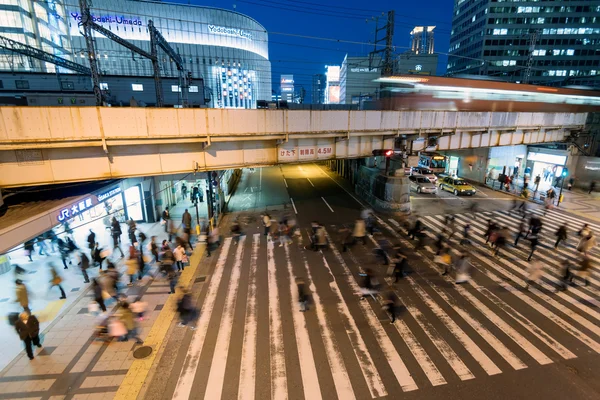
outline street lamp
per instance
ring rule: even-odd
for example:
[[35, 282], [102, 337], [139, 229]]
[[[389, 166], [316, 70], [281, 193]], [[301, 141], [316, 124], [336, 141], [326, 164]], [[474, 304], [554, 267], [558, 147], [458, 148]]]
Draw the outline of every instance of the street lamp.
[[559, 206], [562, 201], [562, 195], [564, 184], [565, 179], [568, 175], [568, 168], [564, 167], [563, 167], [561, 175], [561, 185], [557, 205], [558, 208]]

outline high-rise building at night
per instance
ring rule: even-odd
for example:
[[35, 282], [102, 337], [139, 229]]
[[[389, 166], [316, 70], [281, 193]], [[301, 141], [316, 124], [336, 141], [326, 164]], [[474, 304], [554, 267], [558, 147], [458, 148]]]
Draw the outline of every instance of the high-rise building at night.
[[312, 88], [311, 93], [312, 97], [311, 100], [312, 104], [325, 104], [326, 84], [326, 76], [323, 74], [315, 74], [312, 78]]
[[340, 66], [326, 66], [326, 87], [325, 104], [340, 104]]
[[496, 0], [476, 1], [455, 0], [447, 70], [449, 74], [469, 74], [497, 76], [513, 82], [526, 82], [553, 86], [574, 85], [598, 85], [600, 81], [597, 77], [600, 73], [600, 0], [548, 1], [501, 1]]
[[434, 32], [435, 26], [416, 26], [411, 32], [411, 51], [416, 54], [433, 54], [434, 50]]
[[340, 104], [361, 104], [365, 101], [371, 101], [377, 98], [380, 86], [380, 83], [374, 81], [381, 77], [381, 57], [375, 57], [371, 58], [369, 57], [350, 57], [346, 55], [342, 63], [340, 71]]
[[291, 102], [294, 100], [294, 79], [293, 75], [281, 75], [280, 80], [280, 90], [281, 100]]

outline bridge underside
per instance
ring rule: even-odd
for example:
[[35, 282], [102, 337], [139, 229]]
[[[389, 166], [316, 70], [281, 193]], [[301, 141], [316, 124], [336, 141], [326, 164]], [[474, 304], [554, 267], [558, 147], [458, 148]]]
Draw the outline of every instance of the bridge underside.
[[437, 150], [529, 144], [560, 141], [572, 131], [582, 129], [587, 114], [533, 113], [491, 113], [363, 111], [195, 110], [80, 108], [0, 108], [0, 187], [9, 187], [168, 174], [293, 163], [345, 158], [369, 157], [374, 149], [393, 148], [395, 137], [405, 138], [407, 147], [415, 151], [424, 149], [428, 138], [437, 137]]

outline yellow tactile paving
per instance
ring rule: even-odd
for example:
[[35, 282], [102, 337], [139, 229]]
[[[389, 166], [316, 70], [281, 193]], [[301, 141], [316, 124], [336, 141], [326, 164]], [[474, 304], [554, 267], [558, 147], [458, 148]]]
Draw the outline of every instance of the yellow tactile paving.
[[[153, 347], [153, 352], [145, 359], [139, 360], [135, 360], [129, 369], [113, 400], [135, 400], [138, 396], [157, 355], [158, 350], [165, 338], [171, 324], [176, 315], [176, 305], [177, 297], [171, 295], [167, 300], [156, 321], [144, 341], [144, 345]], [[205, 245], [199, 244], [195, 249], [190, 259], [190, 266], [183, 271], [179, 279], [179, 285], [188, 287], [195, 274], [205, 250]]]

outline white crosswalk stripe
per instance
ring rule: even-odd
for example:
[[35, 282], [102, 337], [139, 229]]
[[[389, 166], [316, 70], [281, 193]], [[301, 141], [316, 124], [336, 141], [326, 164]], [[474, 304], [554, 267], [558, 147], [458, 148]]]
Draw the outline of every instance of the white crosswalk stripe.
[[[359, 299], [361, 274], [368, 267], [382, 272], [386, 270], [373, 265], [372, 251], [381, 244], [372, 238], [366, 244], [357, 244], [342, 254], [335, 243], [340, 239], [335, 226], [328, 230], [329, 248], [318, 252], [309, 251], [300, 244], [308, 238], [280, 247], [257, 232], [250, 240], [242, 236], [236, 248], [229, 237], [223, 242], [202, 302], [202, 311], [172, 397], [176, 399], [189, 398], [194, 388], [206, 399], [226, 398], [229, 392], [240, 400], [297, 398], [299, 390], [309, 400], [372, 398], [391, 396], [392, 390], [411, 391], [490, 376], [574, 358], [594, 352], [600, 353], [600, 312], [596, 309], [598, 277], [592, 276], [588, 287], [573, 287], [564, 292], [554, 292], [562, 280], [560, 269], [562, 258], [576, 258], [578, 254], [572, 243], [575, 239], [555, 250], [553, 234], [560, 225], [568, 222], [571, 230], [582, 221], [551, 210], [544, 218], [543, 241], [533, 256], [547, 266], [539, 283], [526, 290], [529, 249], [527, 239], [515, 249], [510, 238], [500, 257], [492, 257], [483, 237], [490, 216], [515, 234], [520, 217], [503, 212], [479, 214], [477, 220], [470, 214], [458, 214], [455, 219], [458, 230], [453, 239], [459, 241], [462, 227], [471, 224], [472, 264], [477, 274], [465, 286], [454, 286], [451, 276], [439, 276], [440, 268], [433, 260], [435, 250], [428, 245], [417, 251], [412, 271], [397, 284], [388, 278], [383, 281], [384, 290], [395, 291], [406, 310], [393, 324], [381, 317], [381, 297]], [[379, 219], [383, 238], [398, 242], [406, 249], [415, 249], [413, 243], [400, 232], [400, 224], [393, 219]], [[432, 239], [444, 229], [444, 215], [422, 217], [428, 238]], [[304, 279], [311, 301], [311, 308], [305, 314], [299, 311], [296, 277]], [[234, 321], [239, 314], [243, 328]], [[271, 386], [260, 387], [267, 379]]]

